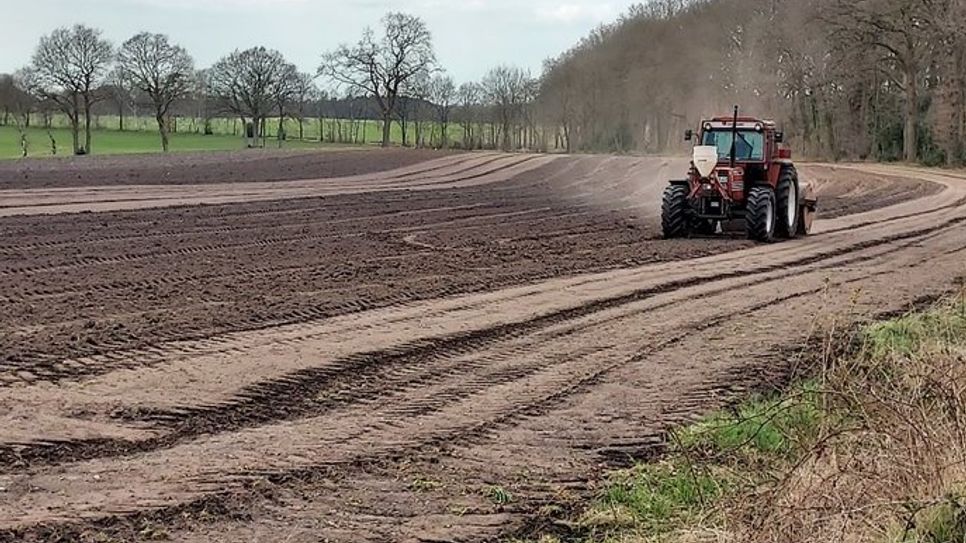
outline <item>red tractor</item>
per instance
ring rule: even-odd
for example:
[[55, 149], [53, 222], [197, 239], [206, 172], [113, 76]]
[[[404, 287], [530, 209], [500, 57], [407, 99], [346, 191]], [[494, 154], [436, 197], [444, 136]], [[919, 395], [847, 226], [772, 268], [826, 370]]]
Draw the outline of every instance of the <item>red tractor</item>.
[[[748, 117], [739, 117], [737, 106], [733, 117], [720, 117], [702, 121], [687, 180], [672, 180], [664, 192], [662, 207], [662, 230], [665, 238], [687, 237], [692, 234], [710, 235], [715, 233], [722, 222], [743, 219], [748, 238], [764, 242], [806, 235], [810, 231], [816, 208], [816, 201], [812, 187], [800, 181], [788, 148], [782, 146], [783, 134], [775, 128], [775, 122]], [[684, 138], [691, 142], [695, 134], [689, 129]]]

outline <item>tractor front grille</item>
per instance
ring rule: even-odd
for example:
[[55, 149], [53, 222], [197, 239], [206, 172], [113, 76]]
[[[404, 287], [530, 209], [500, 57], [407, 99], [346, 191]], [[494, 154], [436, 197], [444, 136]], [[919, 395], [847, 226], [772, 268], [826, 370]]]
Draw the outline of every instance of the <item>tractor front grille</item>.
[[718, 217], [723, 217], [726, 213], [726, 209], [724, 200], [720, 196], [704, 197], [701, 203], [701, 214], [705, 216]]

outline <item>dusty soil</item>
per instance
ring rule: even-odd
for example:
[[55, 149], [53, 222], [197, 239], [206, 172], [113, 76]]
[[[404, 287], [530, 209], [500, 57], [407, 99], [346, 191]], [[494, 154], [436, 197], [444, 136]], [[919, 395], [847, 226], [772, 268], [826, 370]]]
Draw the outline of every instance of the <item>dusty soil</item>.
[[[652, 158], [548, 157], [460, 154], [349, 177], [219, 185], [182, 185], [162, 194], [123, 186], [78, 186], [77, 192], [40, 189], [2, 192], [10, 214], [0, 222], [0, 456], [0, 541], [139, 540], [167, 537], [180, 541], [342, 541], [493, 540], [545, 521], [546, 505], [584, 494], [602, 466], [653, 451], [667, 426], [698, 414], [788, 371], [787, 350], [827, 324], [897, 309], [966, 275], [966, 181], [957, 174], [881, 166], [803, 167], [803, 177], [815, 179], [826, 214], [810, 238], [759, 247], [739, 239], [657, 240], [658, 199], [664, 180], [682, 167], [678, 160]], [[509, 504], [494, 504], [484, 490], [496, 484], [515, 496]], [[93, 206], [100, 212], [44, 215]]]

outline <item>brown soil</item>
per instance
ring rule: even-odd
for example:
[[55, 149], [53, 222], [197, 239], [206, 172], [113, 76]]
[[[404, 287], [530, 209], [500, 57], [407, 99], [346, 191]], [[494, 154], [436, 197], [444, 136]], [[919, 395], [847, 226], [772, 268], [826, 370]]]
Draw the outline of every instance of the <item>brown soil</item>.
[[[649, 158], [541, 157], [463, 154], [346, 180], [293, 181], [264, 186], [183, 186], [179, 203], [233, 199], [220, 205], [178, 205], [163, 196], [149, 195], [145, 209], [125, 210], [124, 186], [104, 192], [11, 191], [18, 212], [0, 221], [0, 387], [0, 541], [135, 540], [166, 536], [179, 541], [340, 541], [493, 540], [539, 521], [543, 505], [583, 494], [601, 465], [653, 451], [665, 428], [786, 372], [776, 355], [843, 311], [856, 318], [896, 309], [966, 273], [966, 181], [952, 174], [873, 166], [803, 167], [803, 177], [817, 180], [822, 210], [830, 210], [811, 238], [760, 247], [736, 238], [657, 241], [658, 194], [681, 161]], [[47, 211], [74, 205], [99, 205], [103, 212], [50, 215], [28, 214], [31, 202]], [[495, 504], [484, 495], [490, 485], [505, 486], [515, 497], [510, 504]]]
[[116, 155], [52, 158], [0, 161], [0, 189], [10, 189], [89, 186], [96, 185], [178, 185], [198, 183], [233, 183], [243, 181], [270, 181], [338, 177], [385, 171], [419, 163], [449, 154], [440, 151], [392, 148], [386, 149], [307, 150], [241, 150], [237, 151], [134, 155]]

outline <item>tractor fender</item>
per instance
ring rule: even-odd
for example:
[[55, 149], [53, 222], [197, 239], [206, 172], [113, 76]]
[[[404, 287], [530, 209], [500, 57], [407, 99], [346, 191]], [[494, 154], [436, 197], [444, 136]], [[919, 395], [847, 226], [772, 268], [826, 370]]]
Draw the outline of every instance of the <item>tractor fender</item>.
[[677, 179], [675, 180], [669, 180], [669, 185], [673, 185], [690, 186], [689, 180], [685, 179]]

